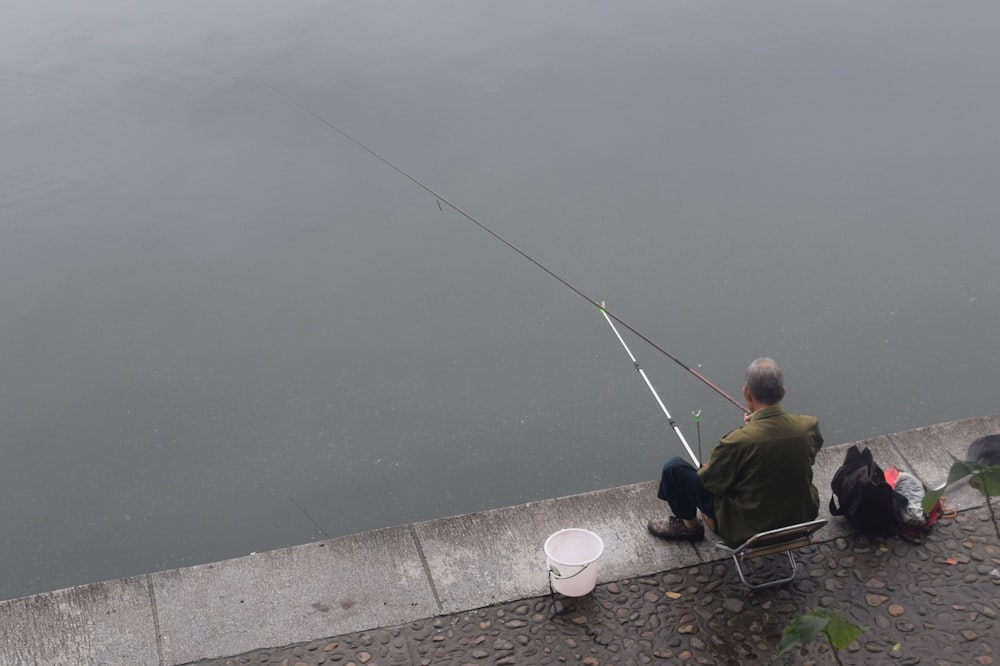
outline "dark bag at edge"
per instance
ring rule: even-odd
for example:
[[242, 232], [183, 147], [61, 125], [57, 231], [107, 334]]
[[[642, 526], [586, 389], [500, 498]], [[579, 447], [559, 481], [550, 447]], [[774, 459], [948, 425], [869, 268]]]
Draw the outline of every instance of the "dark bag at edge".
[[885, 537], [897, 535], [902, 527], [899, 516], [908, 501], [890, 486], [886, 480], [882, 469], [874, 462], [872, 454], [867, 448], [860, 450], [853, 444], [847, 451], [844, 462], [835, 474], [831, 482], [833, 493], [829, 506], [831, 514], [844, 516], [855, 529], [869, 537]]

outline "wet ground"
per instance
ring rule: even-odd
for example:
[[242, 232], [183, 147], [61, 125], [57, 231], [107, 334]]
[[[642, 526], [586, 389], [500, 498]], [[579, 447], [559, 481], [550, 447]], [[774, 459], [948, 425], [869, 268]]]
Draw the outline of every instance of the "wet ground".
[[[600, 585], [587, 597], [575, 599], [555, 595], [530, 598], [459, 613], [293, 645], [268, 648], [230, 657], [194, 662], [201, 666], [271, 665], [290, 666], [428, 666], [581, 664], [594, 666], [672, 663], [728, 666], [751, 663], [812, 664], [929, 664], [940, 666], [1000, 663], [997, 617], [1000, 612], [1000, 543], [985, 506], [939, 522], [919, 544], [898, 539], [870, 540], [857, 534], [816, 544], [798, 551], [799, 574], [791, 584], [752, 592], [739, 583], [732, 561], [725, 560]], [[800, 611], [823, 607], [864, 629], [855, 642], [835, 655], [822, 638], [777, 658], [777, 647], [785, 627]], [[779, 556], [753, 569], [752, 581], [778, 575], [788, 562]]]

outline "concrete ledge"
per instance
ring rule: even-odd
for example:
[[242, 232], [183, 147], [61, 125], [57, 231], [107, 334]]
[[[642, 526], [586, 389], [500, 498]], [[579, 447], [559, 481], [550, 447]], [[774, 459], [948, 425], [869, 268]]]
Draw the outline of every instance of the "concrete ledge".
[[439, 610], [410, 527], [391, 528], [210, 564], [153, 574], [152, 579], [162, 638], [164, 664], [186, 663], [207, 656], [222, 656], [246, 651], [248, 646], [282, 645], [435, 615]]
[[147, 575], [76, 587], [0, 603], [0, 664], [12, 665], [78, 666], [84, 664], [164, 664], [157, 650], [155, 613], [150, 584]]
[[[930, 426], [887, 436], [901, 460], [905, 460], [926, 487], [935, 488], [946, 481], [948, 472], [953, 462], [952, 456], [963, 458], [968, 446], [974, 439], [987, 434], [1000, 433], [1000, 415]], [[947, 505], [962, 510], [983, 505], [983, 495], [966, 484], [959, 484], [948, 490]]]
[[[600, 534], [606, 546], [598, 568], [599, 583], [631, 578], [727, 557], [710, 542], [667, 544], [645, 533], [645, 520], [665, 511], [655, 494], [655, 481], [348, 536], [220, 562], [84, 586], [0, 602], [0, 663], [30, 666], [77, 666], [81, 664], [142, 664], [169, 666], [402, 623], [548, 593], [548, 582], [543, 544], [548, 535], [564, 527], [582, 527]], [[1000, 432], [1000, 415], [936, 425], [857, 442], [870, 448], [880, 465], [912, 472], [931, 488], [944, 481], [953, 455], [960, 457], [975, 437]], [[829, 518], [830, 479], [843, 460], [847, 444], [821, 450], [813, 476], [821, 497], [821, 516]], [[963, 509], [983, 505], [982, 497], [970, 487], [951, 490], [948, 505]], [[817, 536], [825, 541], [850, 532], [845, 522], [835, 517]]]
[[451, 613], [515, 599], [540, 595], [549, 592], [544, 543], [547, 537], [559, 529], [573, 526], [588, 529], [600, 535], [606, 547], [598, 568], [600, 580], [614, 580], [697, 563], [702, 559], [691, 544], [667, 544], [645, 534], [645, 520], [663, 510], [656, 497], [654, 483], [643, 483], [417, 524], [415, 528], [425, 553], [430, 574], [441, 597], [441, 612]]

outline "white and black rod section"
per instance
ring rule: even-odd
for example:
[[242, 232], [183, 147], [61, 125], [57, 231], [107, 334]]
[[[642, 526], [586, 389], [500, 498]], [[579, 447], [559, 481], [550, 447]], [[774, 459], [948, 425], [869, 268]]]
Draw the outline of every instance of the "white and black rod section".
[[625, 350], [628, 354], [636, 369], [644, 381], [666, 417], [670, 425], [680, 440], [694, 464], [696, 468], [700, 467], [700, 463], [682, 433], [675, 421], [635, 357], [604, 308], [604, 303], [602, 300], [600, 311], [608, 323]]

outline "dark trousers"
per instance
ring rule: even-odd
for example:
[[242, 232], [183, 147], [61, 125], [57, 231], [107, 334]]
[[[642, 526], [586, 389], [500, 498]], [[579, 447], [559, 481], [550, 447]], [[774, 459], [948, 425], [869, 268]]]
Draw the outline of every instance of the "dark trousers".
[[695, 468], [687, 461], [679, 457], [674, 457], [665, 464], [662, 470], [659, 488], [657, 496], [668, 503], [673, 514], [681, 519], [690, 520], [695, 518], [697, 509], [714, 521], [714, 496], [705, 489]]

